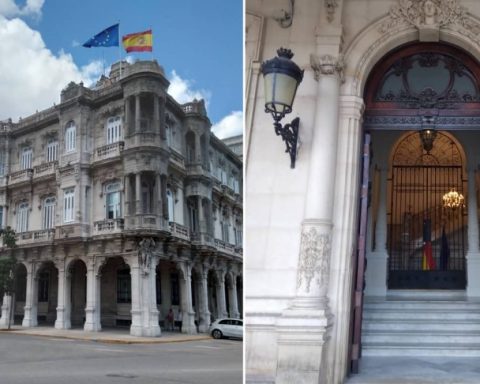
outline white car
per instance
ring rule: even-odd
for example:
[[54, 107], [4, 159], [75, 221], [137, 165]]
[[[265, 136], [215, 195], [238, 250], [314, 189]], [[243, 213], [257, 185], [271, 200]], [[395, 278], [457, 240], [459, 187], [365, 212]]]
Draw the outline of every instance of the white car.
[[218, 339], [224, 337], [228, 337], [243, 338], [243, 320], [230, 318], [225, 318], [221, 319], [217, 319], [209, 326], [209, 332], [213, 338]]

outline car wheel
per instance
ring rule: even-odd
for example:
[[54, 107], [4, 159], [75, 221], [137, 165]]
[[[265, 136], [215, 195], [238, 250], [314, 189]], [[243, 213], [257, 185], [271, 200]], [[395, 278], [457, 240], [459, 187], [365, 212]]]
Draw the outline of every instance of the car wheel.
[[221, 339], [223, 335], [221, 331], [217, 329], [216, 329], [212, 331], [212, 334], [213, 338], [217, 339]]

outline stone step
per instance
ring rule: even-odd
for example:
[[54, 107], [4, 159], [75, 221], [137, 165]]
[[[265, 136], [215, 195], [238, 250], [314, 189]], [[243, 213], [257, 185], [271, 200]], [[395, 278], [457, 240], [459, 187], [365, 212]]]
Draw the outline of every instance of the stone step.
[[388, 332], [365, 332], [362, 336], [362, 342], [369, 344], [407, 345], [416, 345], [421, 348], [424, 345], [434, 345], [439, 344], [454, 347], [458, 344], [469, 345], [469, 344], [480, 345], [480, 332], [450, 331], [449, 332], [443, 331], [431, 332], [413, 331], [408, 332], [400, 331], [392, 331]]
[[480, 357], [480, 344], [457, 344], [453, 346], [450, 344], [440, 344], [442, 343], [416, 345], [418, 344], [395, 344], [391, 343], [387, 344], [383, 343], [362, 343], [362, 356], [437, 356], [460, 357]]
[[435, 301], [394, 301], [372, 302], [364, 302], [364, 310], [397, 310], [410, 309], [417, 310], [442, 309], [447, 311], [460, 310], [476, 310], [480, 311], [480, 302], [476, 301], [475, 302], [467, 301], [442, 301], [439, 300]]
[[385, 320], [433, 320], [433, 321], [441, 319], [444, 321], [452, 321], [456, 320], [463, 321], [475, 321], [480, 322], [480, 310], [464, 310], [446, 311], [442, 309], [433, 309], [426, 308], [422, 309], [387, 310], [377, 309], [364, 310], [363, 315], [364, 321]]
[[459, 321], [431, 320], [427, 322], [420, 320], [406, 320], [390, 319], [388, 320], [377, 320], [373, 321], [369, 320], [363, 321], [362, 326], [362, 330], [365, 332], [380, 331], [378, 332], [393, 331], [423, 331], [421, 332], [430, 331], [455, 331], [473, 332], [477, 331], [480, 332], [480, 322], [464, 321]]

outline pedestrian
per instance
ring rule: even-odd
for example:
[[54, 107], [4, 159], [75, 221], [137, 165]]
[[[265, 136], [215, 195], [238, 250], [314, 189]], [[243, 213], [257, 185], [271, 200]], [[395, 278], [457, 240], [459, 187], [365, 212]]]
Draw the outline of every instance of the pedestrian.
[[173, 308], [170, 308], [168, 313], [166, 317], [167, 329], [167, 330], [172, 331], [174, 331], [174, 313], [172, 309]]

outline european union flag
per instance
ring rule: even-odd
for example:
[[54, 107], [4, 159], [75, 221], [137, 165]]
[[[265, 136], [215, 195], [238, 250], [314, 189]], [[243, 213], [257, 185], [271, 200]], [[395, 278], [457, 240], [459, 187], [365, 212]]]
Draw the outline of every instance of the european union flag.
[[88, 48], [93, 47], [104, 47], [119, 46], [119, 25], [118, 23], [100, 32], [83, 44], [83, 46]]

